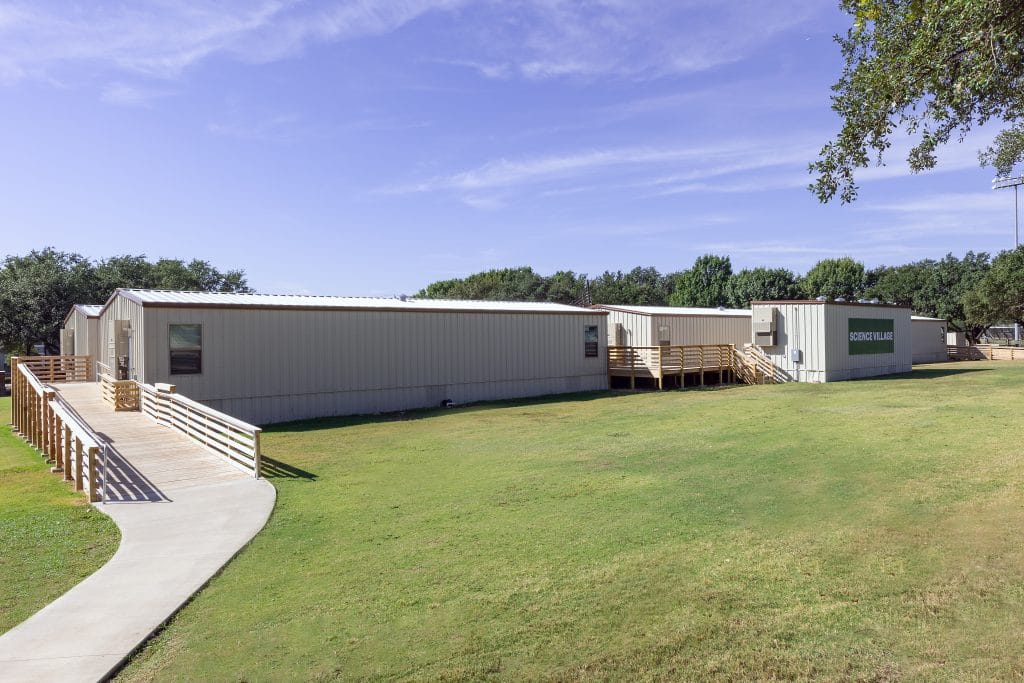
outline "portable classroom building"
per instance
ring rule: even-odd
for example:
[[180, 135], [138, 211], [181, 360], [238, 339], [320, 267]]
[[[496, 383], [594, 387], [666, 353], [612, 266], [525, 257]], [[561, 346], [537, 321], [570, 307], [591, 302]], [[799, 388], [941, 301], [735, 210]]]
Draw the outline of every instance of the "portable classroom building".
[[940, 362], [948, 360], [947, 336], [947, 329], [948, 325], [946, 319], [918, 316], [911, 316], [912, 334], [912, 360], [913, 364]]
[[97, 357], [99, 348], [99, 318], [103, 305], [93, 305], [75, 304], [64, 319], [60, 341], [60, 349], [61, 355], [79, 355]]
[[123, 364], [123, 376], [147, 383], [173, 383], [181, 394], [249, 422], [262, 424], [332, 415], [361, 414], [436, 406], [447, 400], [455, 403], [607, 389], [606, 312], [549, 303], [517, 303], [123, 290], [117, 290], [104, 307], [100, 323], [102, 342], [100, 358], [112, 374]]
[[912, 335], [910, 309], [893, 305], [809, 300], [752, 302], [752, 329], [753, 343], [793, 380], [805, 382], [826, 382], [907, 372], [912, 369]]
[[666, 346], [732, 344], [740, 348], [751, 341], [751, 310], [733, 309], [649, 306], [594, 305], [594, 309], [608, 311], [608, 344], [615, 346]]

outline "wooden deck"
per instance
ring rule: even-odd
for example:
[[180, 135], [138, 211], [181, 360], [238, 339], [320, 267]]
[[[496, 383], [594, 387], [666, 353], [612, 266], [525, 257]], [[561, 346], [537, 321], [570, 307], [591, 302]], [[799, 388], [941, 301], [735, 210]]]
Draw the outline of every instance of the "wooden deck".
[[154, 502], [171, 500], [176, 490], [230, 480], [252, 478], [218, 456], [208, 451], [178, 432], [158, 424], [144, 413], [114, 411], [110, 404], [103, 400], [98, 382], [82, 383], [58, 383], [52, 385], [97, 435], [112, 444], [106, 465], [108, 476], [105, 494], [107, 502]]

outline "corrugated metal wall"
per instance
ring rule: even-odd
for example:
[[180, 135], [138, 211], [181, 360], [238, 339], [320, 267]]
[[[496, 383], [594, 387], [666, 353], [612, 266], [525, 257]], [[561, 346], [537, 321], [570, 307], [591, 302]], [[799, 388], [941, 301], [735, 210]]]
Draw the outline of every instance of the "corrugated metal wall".
[[[760, 347], [775, 365], [781, 368], [794, 380], [806, 382], [826, 382], [827, 369], [824, 306], [803, 304], [780, 303], [774, 306], [777, 310], [777, 345], [770, 347]], [[802, 362], [797, 363], [792, 360], [792, 352], [795, 348], [801, 352]], [[769, 308], [773, 306], [754, 304], [753, 309]]]
[[[652, 342], [651, 329], [651, 316], [616, 310], [609, 310], [607, 318], [608, 332], [608, 345], [638, 346], [651, 346], [657, 342]], [[623, 336], [621, 345], [615, 339], [615, 323], [622, 324]]]
[[65, 349], [62, 342], [61, 355], [87, 355], [96, 361], [99, 344], [99, 336], [98, 329], [100, 321], [96, 318], [89, 318], [75, 308], [71, 313], [64, 328], [74, 332], [74, 349]]
[[129, 340], [128, 349], [131, 362], [130, 374], [132, 379], [141, 379], [145, 377], [144, 336], [144, 322], [142, 306], [118, 294], [102, 313], [99, 319], [98, 328], [99, 343], [97, 349], [97, 359], [115, 370], [116, 364], [114, 341], [111, 336], [114, 321], [129, 320], [133, 332]]
[[[826, 355], [828, 366], [827, 381], [834, 381], [907, 372], [912, 370], [912, 335], [910, 310], [885, 306], [857, 306], [828, 304], [824, 306], [827, 335], [827, 350]], [[849, 318], [894, 319], [894, 354], [849, 355]]]
[[[773, 305], [777, 310], [777, 346], [760, 348], [781, 368], [795, 380], [807, 382], [824, 382], [907, 372], [911, 371], [912, 339], [909, 310], [885, 306], [846, 305], [830, 303], [779, 303]], [[849, 355], [849, 318], [894, 319], [894, 354]], [[802, 362], [793, 362], [793, 352], [796, 348], [801, 352]], [[757, 304], [755, 308], [763, 308], [768, 304]]]
[[[578, 314], [460, 312], [324, 311], [254, 309], [175, 308], [145, 307], [145, 383], [168, 382], [177, 385], [179, 392], [239, 418], [259, 424], [323, 416], [370, 413], [436, 406], [446, 398], [458, 403], [607, 388], [606, 316], [602, 313]], [[202, 325], [202, 375], [170, 375], [168, 337], [171, 323], [198, 323]], [[584, 358], [584, 326], [598, 325], [599, 351], [597, 358]]]
[[947, 341], [947, 321], [925, 320], [911, 320], [912, 334], [912, 360], [914, 364], [923, 363], [942, 362], [948, 360]]
[[664, 326], [669, 328], [670, 345], [696, 345], [733, 344], [740, 348], [751, 341], [751, 316], [691, 315], [673, 315], [671, 316], [651, 316], [654, 339], [658, 342], [659, 329]]

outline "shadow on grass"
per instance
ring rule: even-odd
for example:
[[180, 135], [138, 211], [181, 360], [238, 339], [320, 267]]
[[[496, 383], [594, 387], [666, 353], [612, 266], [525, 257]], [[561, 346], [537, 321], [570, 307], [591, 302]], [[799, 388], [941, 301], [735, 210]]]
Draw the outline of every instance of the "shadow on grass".
[[265, 433], [282, 432], [302, 432], [333, 428], [390, 422], [427, 419], [456, 414], [462, 414], [501, 408], [534, 406], [559, 403], [597, 400], [617, 395], [622, 395], [623, 391], [609, 390], [550, 395], [530, 398], [509, 399], [471, 403], [447, 408], [428, 408], [386, 413], [319, 418], [271, 424], [262, 427]]
[[892, 375], [885, 375], [857, 379], [880, 380], [930, 379], [959, 375], [962, 374], [982, 372], [989, 372], [993, 368], [966, 367], [944, 367], [941, 368], [915, 369], [908, 373], [904, 373]]
[[319, 478], [316, 474], [299, 468], [281, 461], [263, 455], [261, 458], [261, 476], [268, 478], [287, 479], [303, 479], [311, 481], [315, 481]]

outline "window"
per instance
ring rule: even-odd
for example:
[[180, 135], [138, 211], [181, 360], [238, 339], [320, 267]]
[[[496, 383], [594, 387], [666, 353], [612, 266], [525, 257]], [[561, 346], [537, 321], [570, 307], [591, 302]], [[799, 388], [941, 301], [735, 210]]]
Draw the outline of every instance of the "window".
[[598, 326], [594, 325], [585, 325], [584, 344], [585, 357], [598, 357], [599, 353], [598, 336]]
[[199, 374], [202, 370], [202, 326], [198, 324], [171, 324], [169, 328], [170, 368], [170, 374]]
[[671, 343], [670, 327], [666, 326], [659, 326], [658, 331], [658, 344], [661, 346], [669, 346]]

